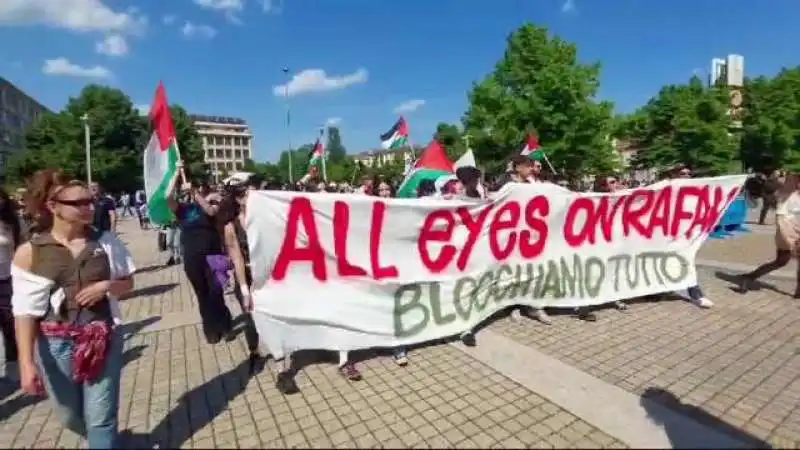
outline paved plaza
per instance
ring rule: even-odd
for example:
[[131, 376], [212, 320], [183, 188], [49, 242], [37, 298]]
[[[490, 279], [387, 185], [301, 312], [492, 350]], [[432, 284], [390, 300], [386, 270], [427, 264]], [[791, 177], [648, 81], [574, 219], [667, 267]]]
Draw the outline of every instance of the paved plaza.
[[[337, 372], [334, 355], [320, 352], [301, 356], [304, 366], [297, 377], [301, 393], [285, 397], [275, 389], [276, 376], [283, 364], [270, 361], [264, 371], [248, 380], [244, 338], [210, 347], [203, 339], [193, 295], [180, 267], [162, 268], [164, 255], [157, 255], [155, 232], [141, 232], [131, 220], [121, 223], [122, 236], [131, 248], [139, 268], [135, 293], [122, 305], [127, 339], [119, 415], [126, 445], [168, 448], [446, 447], [461, 448], [613, 448], [704, 447], [709, 448], [800, 447], [800, 359], [797, 332], [800, 321], [800, 301], [792, 300], [794, 266], [766, 280], [762, 289], [743, 295], [731, 290], [730, 275], [773, 257], [771, 227], [755, 227], [749, 235], [706, 243], [698, 256], [701, 285], [716, 306], [706, 311], [678, 299], [664, 298], [632, 303], [628, 312], [602, 308], [597, 323], [581, 322], [568, 315], [555, 315], [552, 326], [502, 316], [493, 320], [477, 334], [478, 346], [470, 349], [458, 343], [440, 343], [411, 350], [409, 366], [399, 368], [387, 353], [356, 352], [364, 380], [348, 383]], [[86, 444], [61, 427], [47, 400], [23, 395], [0, 380], [0, 443], [14, 448], [77, 447]]]

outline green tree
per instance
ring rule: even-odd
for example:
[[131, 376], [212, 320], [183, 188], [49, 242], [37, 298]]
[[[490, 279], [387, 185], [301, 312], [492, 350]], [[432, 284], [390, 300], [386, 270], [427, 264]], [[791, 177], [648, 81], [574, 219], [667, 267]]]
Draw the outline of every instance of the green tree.
[[633, 115], [632, 122], [628, 126], [627, 131], [639, 144], [643, 150], [636, 154], [634, 165], [639, 168], [664, 168], [680, 163], [687, 164], [697, 171], [708, 174], [721, 174], [736, 170], [736, 160], [738, 156], [738, 138], [731, 133], [731, 122], [728, 111], [729, 93], [726, 87], [706, 87], [698, 77], [693, 77], [687, 84], [666, 86], [639, 111]]
[[742, 122], [741, 157], [744, 165], [758, 171], [765, 171], [782, 168], [795, 172], [800, 171], [800, 67], [782, 70], [773, 78], [761, 77], [745, 80], [743, 100], [744, 116]]
[[338, 163], [342, 161], [346, 158], [346, 149], [343, 145], [339, 128], [331, 126], [327, 128], [327, 133], [326, 152], [328, 159], [326, 160], [332, 163]]
[[472, 139], [471, 144], [478, 160], [491, 172], [501, 171], [511, 153], [522, 147], [528, 132], [533, 128], [538, 130], [541, 143], [554, 166], [572, 178], [614, 169], [616, 161], [609, 137], [613, 127], [612, 104], [595, 100], [599, 85], [600, 65], [578, 63], [576, 46], [548, 33], [547, 29], [527, 23], [508, 37], [505, 55], [496, 65], [494, 71], [482, 81], [474, 85], [469, 95], [469, 107], [462, 120], [465, 130]]
[[[86, 179], [84, 122], [82, 118], [86, 116], [90, 131], [92, 179], [111, 191], [139, 189], [142, 185], [142, 173], [143, 153], [152, 132], [147, 118], [141, 117], [128, 97], [118, 89], [95, 85], [87, 85], [77, 97], [69, 99], [64, 110], [44, 117], [28, 130], [25, 143], [26, 151], [13, 156], [9, 161], [5, 175], [10, 184], [20, 183], [37, 170], [48, 168], [60, 168], [79, 179]], [[192, 173], [204, 175], [202, 145], [191, 122], [183, 109], [175, 105], [172, 109], [177, 137], [185, 164]]]
[[461, 131], [457, 125], [445, 123], [438, 123], [436, 130], [436, 138], [440, 144], [444, 147], [450, 160], [455, 162], [466, 150], [466, 145]]

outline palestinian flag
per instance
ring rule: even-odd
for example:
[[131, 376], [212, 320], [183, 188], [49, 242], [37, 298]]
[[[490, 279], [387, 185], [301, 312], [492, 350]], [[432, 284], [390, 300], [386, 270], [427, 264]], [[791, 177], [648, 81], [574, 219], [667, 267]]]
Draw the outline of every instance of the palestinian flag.
[[313, 148], [309, 155], [309, 167], [317, 165], [321, 163], [323, 158], [326, 156], [324, 150], [324, 146], [322, 142], [322, 134], [325, 132], [321, 130], [320, 135], [317, 139]]
[[151, 222], [157, 225], [164, 225], [174, 221], [174, 215], [168, 205], [167, 198], [173, 187], [169, 184], [174, 181], [178, 170], [178, 163], [180, 155], [174, 127], [164, 85], [160, 82], [157, 88], [152, 106], [149, 114], [153, 130], [150, 140], [144, 152], [143, 171], [148, 213]]
[[441, 177], [452, 175], [454, 172], [454, 165], [448, 158], [444, 148], [440, 145], [438, 141], [434, 140], [428, 146], [421, 155], [398, 188], [397, 197], [402, 198], [416, 198], [418, 186], [423, 180], [428, 179], [435, 181]]
[[387, 149], [397, 149], [408, 145], [409, 130], [405, 119], [401, 116], [390, 130], [380, 136], [382, 143], [382, 148]]
[[528, 136], [527, 141], [525, 145], [522, 149], [520, 153], [521, 155], [526, 156], [533, 160], [540, 160], [544, 159], [544, 152], [541, 147], [538, 138], [532, 134]]

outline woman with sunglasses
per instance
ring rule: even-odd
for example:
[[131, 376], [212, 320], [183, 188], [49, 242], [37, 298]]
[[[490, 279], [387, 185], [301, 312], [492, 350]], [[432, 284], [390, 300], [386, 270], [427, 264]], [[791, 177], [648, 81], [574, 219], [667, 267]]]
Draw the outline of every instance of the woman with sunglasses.
[[181, 166], [173, 181], [167, 196], [171, 208], [175, 214], [180, 229], [184, 271], [196, 296], [205, 336], [209, 343], [215, 344], [224, 338], [233, 339], [231, 313], [225, 304], [223, 288], [218, 285], [207, 261], [207, 256], [223, 254], [222, 240], [216, 226], [214, 218], [218, 211], [220, 198], [219, 194], [211, 192], [205, 183], [183, 183], [180, 200], [174, 194], [174, 187], [183, 170]]
[[[132, 290], [135, 267], [129, 252], [113, 232], [97, 230], [91, 227], [94, 211], [92, 195], [83, 182], [71, 180], [55, 169], [36, 172], [29, 183], [27, 205], [33, 219], [33, 238], [17, 249], [12, 266], [13, 295], [12, 300], [19, 351], [20, 380], [23, 391], [37, 396], [45, 389], [65, 427], [87, 439], [89, 449], [117, 449], [119, 388], [123, 358], [124, 339], [115, 326], [121, 322], [116, 299]], [[38, 368], [34, 356], [35, 350], [39, 358]]]

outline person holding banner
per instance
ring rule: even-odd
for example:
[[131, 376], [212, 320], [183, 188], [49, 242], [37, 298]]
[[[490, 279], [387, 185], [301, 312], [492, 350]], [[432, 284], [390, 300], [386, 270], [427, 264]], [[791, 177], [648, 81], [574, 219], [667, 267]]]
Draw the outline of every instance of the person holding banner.
[[[707, 309], [713, 307], [713, 302], [705, 296], [699, 285], [692, 286], [687, 289], [687, 293], [690, 302], [701, 308]], [[692, 178], [692, 170], [687, 166], [683, 164], [679, 164], [672, 170], [672, 178], [680, 178], [685, 179]]]
[[[390, 183], [386, 181], [377, 180], [372, 184], [376, 187], [374, 191], [375, 196], [386, 199], [389, 198], [393, 198], [395, 194], [395, 190]], [[408, 364], [407, 348], [403, 347], [397, 347], [393, 349], [393, 357], [396, 364], [402, 367]]]
[[[222, 254], [222, 241], [213, 220], [219, 209], [219, 195], [211, 192], [205, 184], [193, 184], [184, 182], [181, 190], [182, 198], [179, 202], [174, 193], [174, 181], [172, 189], [167, 195], [169, 205], [176, 217], [181, 230], [184, 270], [187, 277], [197, 298], [198, 306], [202, 320], [204, 335], [209, 343], [216, 344], [224, 337], [232, 340], [232, 317], [224, 301], [223, 288], [218, 285], [206, 259], [208, 255]], [[179, 164], [180, 169], [174, 177], [183, 176], [182, 163]]]
[[[533, 160], [524, 155], [515, 155], [510, 159], [508, 167], [509, 169], [501, 179], [499, 179], [497, 188], [500, 189], [507, 183], [540, 183], [544, 182], [541, 178], [542, 164], [537, 160]], [[519, 309], [515, 308], [512, 312], [512, 318], [516, 320], [520, 319], [523, 313], [537, 320], [543, 324], [548, 325], [552, 324], [552, 320], [543, 308], [537, 308], [526, 306], [520, 306]]]
[[[762, 265], [750, 272], [741, 276], [740, 283], [740, 290], [744, 293], [751, 289], [753, 283], [760, 278], [787, 265], [793, 257], [797, 258], [800, 254], [800, 175], [792, 174], [787, 177], [777, 193], [776, 222], [777, 226], [775, 236], [776, 254], [773, 260]], [[800, 268], [798, 268], [798, 274], [795, 291], [793, 297], [800, 300]]]

